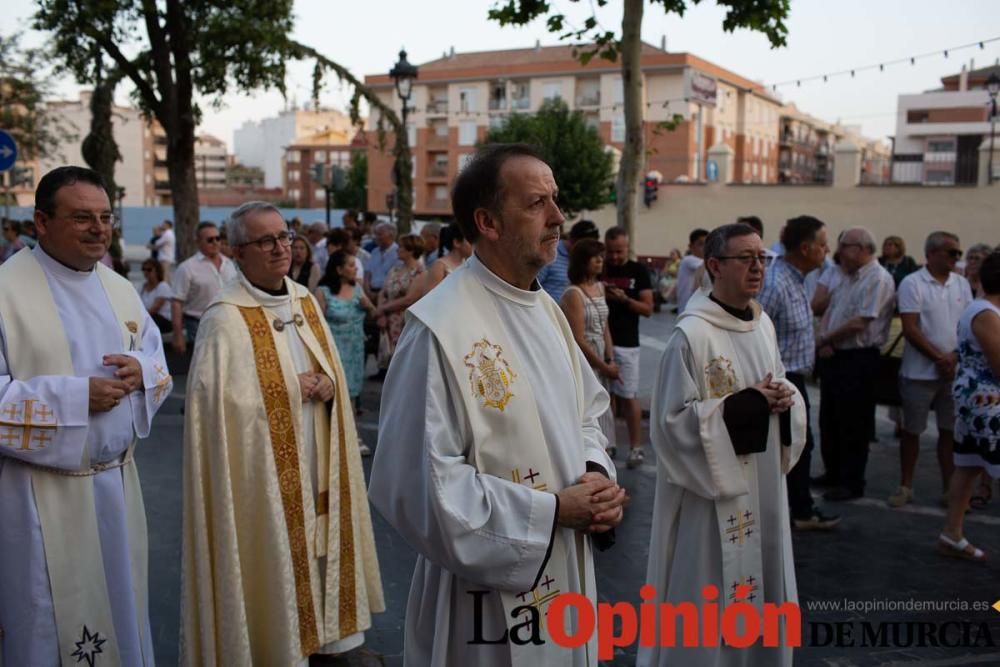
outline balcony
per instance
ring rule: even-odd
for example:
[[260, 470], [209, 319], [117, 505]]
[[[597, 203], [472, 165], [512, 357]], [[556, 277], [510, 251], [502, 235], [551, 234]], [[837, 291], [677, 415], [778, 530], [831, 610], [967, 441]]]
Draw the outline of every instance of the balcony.
[[599, 92], [588, 92], [577, 95], [575, 103], [578, 108], [587, 107], [600, 107], [600, 96]]
[[437, 180], [442, 179], [447, 179], [448, 175], [448, 163], [434, 163], [428, 168], [427, 177], [429, 179], [433, 179]]
[[491, 111], [504, 111], [508, 110], [508, 105], [507, 100], [505, 96], [501, 97], [491, 97], [489, 101], [488, 108]]
[[449, 107], [447, 99], [431, 99], [426, 106], [426, 112], [429, 114], [447, 114], [449, 110]]
[[169, 181], [161, 180], [154, 180], [154, 188], [157, 190], [169, 190], [170, 186]]

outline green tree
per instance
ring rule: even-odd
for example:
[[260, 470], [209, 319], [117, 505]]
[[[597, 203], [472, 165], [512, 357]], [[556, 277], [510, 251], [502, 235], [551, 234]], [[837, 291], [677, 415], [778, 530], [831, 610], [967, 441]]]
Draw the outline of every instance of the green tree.
[[193, 233], [199, 219], [198, 192], [194, 157], [195, 133], [201, 112], [193, 97], [197, 93], [216, 102], [228, 92], [275, 88], [283, 92], [287, 61], [312, 57], [355, 87], [351, 114], [357, 118], [357, 102], [362, 98], [381, 111], [383, 119], [399, 130], [399, 122], [395, 115], [343, 68], [310, 48], [288, 39], [293, 29], [292, 0], [202, 0], [193, 3], [180, 0], [39, 0], [33, 26], [51, 33], [53, 52], [81, 83], [96, 83], [99, 71], [117, 67], [135, 88], [134, 97], [141, 108], [160, 123], [166, 136], [167, 167], [181, 257], [191, 254], [194, 244]]
[[44, 112], [44, 102], [52, 93], [51, 84], [52, 78], [39, 64], [49, 61], [43, 49], [22, 49], [20, 32], [8, 36], [0, 35], [0, 127], [12, 135], [18, 146], [19, 160], [26, 160], [57, 155], [59, 144], [74, 137], [65, 128]]
[[366, 208], [367, 188], [367, 154], [363, 151], [357, 151], [352, 154], [350, 166], [346, 174], [344, 185], [334, 191], [334, 201], [337, 208], [360, 209]]
[[558, 98], [545, 102], [536, 114], [511, 114], [500, 127], [490, 130], [485, 139], [485, 143], [521, 142], [536, 145], [552, 167], [556, 183], [559, 187], [559, 203], [565, 214], [571, 217], [583, 210], [596, 209], [607, 203], [610, 190], [613, 185], [613, 158], [605, 148], [596, 129], [587, 125], [583, 112], [569, 110], [565, 102]]
[[[545, 17], [547, 31], [560, 35], [560, 39], [587, 42], [578, 46], [576, 55], [584, 65], [597, 55], [613, 62], [621, 56], [623, 84], [623, 106], [626, 134], [624, 149], [619, 168], [616, 194], [618, 223], [629, 232], [630, 245], [634, 243], [634, 225], [638, 185], [644, 156], [641, 62], [641, 25], [646, 0], [623, 0], [622, 34], [603, 28], [594, 13], [595, 3], [591, 0], [592, 15], [586, 19], [582, 27], [572, 28], [564, 14], [552, 8], [547, 0], [498, 0], [489, 11], [488, 17], [502, 25], [523, 26], [540, 17]], [[745, 28], [763, 33], [774, 47], [784, 46], [787, 29], [784, 22], [788, 15], [790, 0], [716, 0], [717, 4], [727, 9], [722, 28], [730, 32], [738, 28]], [[649, 0], [651, 6], [659, 4], [664, 12], [683, 15], [688, 6], [700, 4], [701, 0]], [[611, 0], [595, 0], [597, 8], [607, 6]], [[582, 0], [568, 0], [576, 4]]]

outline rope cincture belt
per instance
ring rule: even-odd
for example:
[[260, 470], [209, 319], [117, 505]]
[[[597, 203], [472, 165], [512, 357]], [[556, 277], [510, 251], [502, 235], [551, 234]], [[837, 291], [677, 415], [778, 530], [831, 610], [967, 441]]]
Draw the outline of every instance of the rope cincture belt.
[[4, 456], [0, 456], [0, 460], [25, 466], [34, 469], [63, 476], [78, 477], [86, 477], [93, 476], [106, 471], [120, 468], [133, 463], [134, 459], [131, 451], [127, 451], [119, 460], [103, 463], [95, 464], [88, 469], [82, 470], [68, 470], [60, 468], [38, 464], [16, 458]]

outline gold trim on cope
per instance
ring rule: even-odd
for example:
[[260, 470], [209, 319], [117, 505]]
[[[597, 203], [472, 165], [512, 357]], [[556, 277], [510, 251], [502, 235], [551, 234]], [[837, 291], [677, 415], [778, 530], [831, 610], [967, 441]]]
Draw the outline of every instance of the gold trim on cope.
[[[341, 636], [345, 637], [357, 632], [358, 624], [357, 596], [355, 578], [355, 551], [350, 484], [345, 427], [345, 405], [351, 405], [342, 392], [338, 391], [335, 397], [335, 403], [338, 414], [338, 431], [337, 436], [339, 475], [339, 487], [338, 491], [340, 532], [339, 539], [340, 566], [339, 611], [339, 624]], [[301, 300], [304, 314], [309, 326], [323, 351], [331, 368], [336, 373], [337, 366], [334, 362], [332, 352], [312, 300], [307, 297]], [[330, 378], [337, 386], [339, 378]]]
[[311, 590], [310, 561], [306, 537], [298, 448], [291, 416], [292, 411], [274, 340], [270, 333], [270, 327], [263, 309], [258, 307], [238, 307], [250, 333], [259, 383], [265, 406], [292, 560], [298, 614], [301, 651], [304, 658], [316, 652], [320, 646], [315, 609]]

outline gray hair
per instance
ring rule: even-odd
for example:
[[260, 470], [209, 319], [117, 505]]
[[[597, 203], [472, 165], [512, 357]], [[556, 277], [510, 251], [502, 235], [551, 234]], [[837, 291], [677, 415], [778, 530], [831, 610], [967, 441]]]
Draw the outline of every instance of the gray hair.
[[965, 254], [967, 262], [971, 256], [980, 255], [983, 259], [993, 252], [993, 247], [985, 243], [976, 243], [969, 248]]
[[256, 200], [243, 203], [234, 210], [225, 224], [227, 238], [231, 246], [235, 247], [248, 242], [245, 226], [245, 219], [249, 214], [261, 211], [272, 211], [281, 215], [280, 211], [275, 205], [262, 201]]
[[957, 243], [959, 243], [959, 237], [952, 233], [944, 231], [935, 231], [928, 236], [925, 242], [924, 248], [925, 256], [931, 252], [940, 248], [943, 247], [948, 240], [952, 240]]
[[421, 228], [420, 233], [423, 233], [425, 230], [435, 236], [440, 236], [441, 229], [442, 225], [436, 222], [429, 222], [424, 224]]
[[393, 238], [395, 238], [397, 234], [397, 230], [396, 226], [388, 222], [381, 222], [376, 224], [372, 232], [377, 234], [377, 233], [383, 230], [387, 230], [391, 233]]
[[877, 248], [874, 237], [866, 228], [860, 227], [855, 227], [845, 230], [840, 239], [847, 239], [849, 235], [853, 240], [852, 242], [860, 244], [867, 249], [869, 253], [876, 254]]
[[713, 257], [718, 258], [726, 255], [728, 243], [731, 239], [751, 235], [759, 234], [753, 227], [745, 223], [731, 223], [717, 227], [710, 232], [705, 240], [704, 251], [705, 269], [714, 283], [714, 277], [708, 268], [707, 261]]

